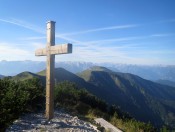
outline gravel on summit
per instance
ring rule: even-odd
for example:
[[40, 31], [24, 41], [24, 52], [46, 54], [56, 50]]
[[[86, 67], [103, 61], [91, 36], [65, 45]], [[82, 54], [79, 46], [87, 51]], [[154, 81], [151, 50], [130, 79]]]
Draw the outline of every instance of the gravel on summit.
[[98, 128], [87, 122], [81, 120], [76, 116], [72, 116], [64, 112], [60, 111], [55, 111], [54, 114], [54, 118], [48, 121], [44, 116], [44, 114], [42, 113], [32, 114], [34, 113], [28, 114], [26, 114], [22, 116], [18, 119], [13, 122], [13, 124], [6, 129], [6, 132], [12, 132], [10, 131], [21, 132], [19, 131], [28, 132], [39, 132], [43, 131], [52, 132], [98, 132], [100, 131], [96, 129]]

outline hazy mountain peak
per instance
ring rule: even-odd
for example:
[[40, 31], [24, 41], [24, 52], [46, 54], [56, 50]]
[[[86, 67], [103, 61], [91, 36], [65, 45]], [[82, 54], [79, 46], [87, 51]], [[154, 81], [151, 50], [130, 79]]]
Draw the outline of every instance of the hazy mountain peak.
[[[63, 68], [58, 67], [60, 68], [55, 68], [55, 74], [59, 73], [58, 74], [60, 73], [58, 72], [69, 72]], [[43, 70], [39, 72], [35, 74], [37, 74], [41, 76], [45, 76], [46, 74], [46, 69]]]
[[22, 77], [23, 76], [34, 75], [33, 73], [26, 71], [18, 74], [17, 75]]
[[3, 78], [5, 76], [1, 75], [0, 74], [0, 78]]
[[13, 77], [14, 80], [24, 80], [29, 79], [35, 77], [39, 77], [35, 74], [30, 72], [25, 71], [27, 72], [24, 72], [20, 73]]
[[108, 69], [108, 68], [100, 66], [95, 66], [88, 68], [88, 69], [83, 71], [83, 72], [78, 73], [77, 75], [84, 79], [85, 81], [89, 81], [92, 77], [93, 79], [93, 76], [96, 72], [101, 73], [113, 73], [113, 71]]
[[112, 71], [105, 67], [99, 66], [92, 66], [94, 67], [90, 67], [89, 70], [94, 71], [101, 71], [108, 72], [112, 72]]

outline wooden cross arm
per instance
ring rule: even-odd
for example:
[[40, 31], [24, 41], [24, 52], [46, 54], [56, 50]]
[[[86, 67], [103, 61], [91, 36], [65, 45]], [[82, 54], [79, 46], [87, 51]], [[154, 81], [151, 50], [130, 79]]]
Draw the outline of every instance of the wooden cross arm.
[[39, 49], [35, 51], [35, 56], [46, 56], [47, 54], [47, 52], [50, 52], [48, 53], [52, 55], [61, 54], [65, 54], [72, 53], [72, 44], [68, 43], [69, 44], [63, 44], [54, 46], [50, 46], [50, 49], [45, 49], [47, 48], [41, 49]]
[[51, 48], [50, 53], [53, 54], [65, 54], [72, 53], [72, 44], [68, 43], [69, 44], [64, 44], [53, 46], [51, 46]]
[[35, 51], [35, 56], [46, 56], [47, 54], [46, 53], [46, 49], [39, 49]]

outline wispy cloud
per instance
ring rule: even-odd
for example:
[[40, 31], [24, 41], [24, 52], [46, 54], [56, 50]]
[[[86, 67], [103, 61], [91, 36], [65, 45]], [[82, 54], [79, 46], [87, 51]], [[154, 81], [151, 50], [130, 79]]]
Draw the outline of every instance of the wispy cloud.
[[174, 36], [175, 34], [171, 33], [160, 33], [156, 34], [153, 34], [150, 36], [155, 37], [161, 37]]
[[[63, 35], [61, 34], [56, 34], [55, 37], [58, 38], [68, 41], [70, 43], [74, 43], [76, 45], [80, 45], [80, 46], [92, 44], [101, 44], [115, 42], [129, 41], [136, 40], [145, 39], [157, 37], [163, 37], [174, 36], [175, 34], [169, 33], [155, 33], [157, 34], [153, 34], [145, 36], [139, 36], [123, 37], [118, 38], [106, 39], [97, 40], [89, 41], [81, 41], [74, 39], [71, 38]], [[30, 37], [22, 38], [19, 40], [37, 40], [46, 39], [46, 37], [42, 36], [44, 37]]]
[[[80, 34], [92, 32], [102, 31], [109, 30], [120, 29], [131, 28], [139, 26], [140, 25], [121, 25], [119, 26], [104, 27], [102, 28], [91, 29], [84, 31], [77, 32], [64, 34], [58, 34], [57, 32], [55, 37], [58, 38], [68, 41], [71, 43], [79, 44], [83, 45], [84, 44], [92, 44], [112, 42], [126, 41], [140, 39], [147, 38], [144, 36], [128, 37], [118, 38], [108, 39], [100, 40], [88, 41], [84, 41], [86, 42], [81, 41], [68, 37], [67, 36], [67, 35]], [[16, 25], [39, 33], [46, 34], [45, 31], [46, 30], [41, 29], [37, 26], [29, 23], [22, 20], [16, 19], [12, 18], [14, 19], [0, 19], [0, 21]], [[40, 36], [42, 37], [33, 37], [21, 38], [21, 40], [38, 40], [47, 38], [44, 36]], [[156, 35], [151, 35], [151, 37], [157, 37], [166, 36], [164, 35], [168, 36], [168, 34], [154, 34]]]
[[33, 53], [32, 52], [25, 49], [24, 48], [16, 47], [16, 44], [14, 44], [4, 43], [0, 42], [0, 52], [1, 54], [0, 59], [3, 60], [24, 60], [28, 58], [30, 58]]
[[[88, 45], [85, 47], [74, 47], [74, 51], [72, 55], [67, 57], [66, 59], [70, 59], [74, 61], [77, 60], [81, 61], [100, 62], [116, 62], [121, 63], [140, 64], [159, 64], [162, 62], [161, 58], [163, 57], [161, 56], [172, 55], [170, 56], [175, 55], [174, 51], [172, 49], [171, 51], [162, 49], [153, 50], [142, 47], [138, 47], [138, 46], [133, 44], [133, 45], [118, 46], [108, 47], [101, 46], [97, 45]], [[63, 57], [63, 56], [59, 56], [59, 60], [64, 58]], [[171, 60], [175, 60], [175, 59], [173, 59]], [[134, 51], [133, 49], [134, 47]]]
[[76, 40], [69, 37], [63, 36], [65, 35], [57, 34], [54, 36], [57, 38], [59, 38], [69, 41], [69, 43], [82, 43], [82, 41]]
[[[67, 60], [85, 61], [96, 62], [110, 62], [129, 63], [133, 63], [144, 64], [148, 63], [150, 64], [156, 62], [156, 61], [161, 63], [161, 61], [159, 57], [158, 59], [159, 54], [163, 56], [168, 54], [173, 55], [174, 55], [174, 51], [165, 51], [164, 49], [160, 50], [152, 50], [152, 51], [146, 47], [147, 48], [144, 48], [145, 44], [141, 45], [140, 43], [134, 43], [137, 42], [132, 40], [137, 40], [148, 39], [158, 37], [166, 37], [174, 35], [175, 34], [167, 33], [158, 33], [142, 36], [136, 36], [116, 38], [106, 39], [87, 41], [83, 41], [77, 40], [72, 37], [67, 36], [70, 35], [82, 34], [86, 33], [97, 32], [109, 30], [122, 29], [133, 28], [138, 26], [140, 25], [124, 25], [122, 26], [117, 26], [107, 27], [101, 28], [91, 29], [84, 31], [77, 32], [64, 34], [60, 34], [56, 33], [56, 38], [58, 38], [62, 39], [74, 44], [73, 53], [72, 55], [57, 56], [57, 58], [61, 58], [66, 61]], [[30, 44], [30, 48], [26, 47], [26, 43], [25, 45], [21, 44], [1, 43], [0, 44], [0, 50], [1, 54], [0, 59], [13, 60], [24, 60], [29, 58], [33, 60], [38, 60], [43, 57], [37, 58], [34, 55], [34, 50], [38, 48], [44, 48], [42, 47], [46, 44], [36, 43], [38, 41], [34, 41], [37, 40], [46, 39], [46, 36], [45, 29], [41, 29], [41, 28], [35, 25], [28, 23], [27, 22], [15, 19], [0, 19], [0, 21], [22, 27], [42, 34], [40, 37], [36, 37], [20, 38], [23, 40], [33, 40], [29, 42]], [[154, 58], [151, 56], [155, 56], [154, 60], [149, 58]]]
[[167, 34], [156, 33], [158, 34], [154, 34], [142, 36], [137, 36], [125, 37], [115, 38], [109, 39], [105, 39], [90, 41], [78, 42], [75, 44], [85, 45], [94, 44], [98, 44], [103, 45], [105, 43], [109, 45], [109, 43], [118, 42], [122, 42], [126, 41], [131, 42], [132, 40], [136, 40], [147, 39], [157, 37], [163, 37], [174, 36], [175, 34], [168, 33], [170, 34], [166, 33]]
[[164, 20], [158, 21], [161, 23], [170, 23], [175, 22], [175, 18], [171, 19]]
[[[9, 23], [15, 25], [31, 30], [38, 33], [45, 34], [46, 34], [45, 30], [40, 28], [37, 26], [33, 24], [26, 22], [22, 20], [16, 19], [12, 18], [14, 19], [0, 19], [1, 22]], [[73, 42], [77, 42], [75, 43], [79, 42], [81, 43], [80, 41], [76, 40], [70, 38], [60, 34], [56, 34], [56, 37], [59, 38], [69, 41]], [[21, 40], [38, 40], [47, 38], [43, 36], [41, 37], [33, 37], [21, 38]]]
[[119, 38], [105, 39], [92, 41], [88, 41], [83, 43], [84, 44], [99, 44], [111, 42], [116, 42], [125, 41], [138, 39], [142, 39], [144, 37], [142, 36], [138, 36], [134, 37], [127, 37]]
[[[69, 37], [63, 36], [65, 35], [56, 34], [55, 37], [58, 38], [68, 41], [70, 43], [84, 43], [82, 41], [76, 40]], [[46, 36], [41, 36], [43, 37], [30, 37], [20, 38], [20, 40], [41, 40], [46, 39]]]
[[32, 42], [32, 44], [31, 44], [33, 48], [33, 50], [40, 49], [41, 48], [45, 48], [43, 47], [47, 45], [40, 43], [36, 42]]
[[30, 37], [20, 38], [20, 40], [39, 40], [46, 39], [46, 35], [44, 38], [44, 36], [42, 37]]
[[135, 57], [134, 57], [126, 51], [124, 49], [126, 48], [123, 48], [123, 50], [119, 49], [119, 47], [104, 47], [98, 46], [92, 47], [94, 46], [91, 46], [87, 47], [75, 47], [74, 50], [73, 54], [72, 54], [69, 56], [57, 56], [58, 60], [62, 60], [62, 59], [66, 60], [79, 61], [98, 62], [112, 62], [117, 63], [115, 62], [122, 63], [141, 64], [139, 63], [145, 64], [149, 61], [151, 60], [147, 59], [143, 59], [141, 56]]
[[25, 50], [18, 48], [10, 46], [6, 46], [8, 45], [4, 46], [6, 45], [0, 45], [0, 51], [1, 55], [4, 54], [11, 54], [12, 56], [15, 55], [24, 55], [30, 53], [26, 50]]
[[84, 34], [87, 33], [96, 32], [108, 30], [122, 29], [133, 28], [133, 27], [137, 27], [140, 25], [122, 25], [118, 26], [114, 26], [106, 27], [91, 29], [83, 31], [68, 33], [60, 34], [65, 36], [72, 35]]
[[45, 34], [45, 31], [34, 25], [30, 24], [27, 22], [21, 20], [15, 19], [0, 19], [1, 22], [9, 23], [15, 25], [26, 28], [27, 29], [29, 29], [36, 32], [40, 33]]

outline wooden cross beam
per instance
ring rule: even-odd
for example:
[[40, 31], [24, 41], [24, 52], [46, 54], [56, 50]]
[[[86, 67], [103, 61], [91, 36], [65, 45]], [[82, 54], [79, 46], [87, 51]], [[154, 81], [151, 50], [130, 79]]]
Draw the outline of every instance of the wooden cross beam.
[[46, 73], [46, 118], [49, 120], [53, 118], [54, 114], [54, 82], [54, 78], [55, 60], [55, 55], [58, 54], [65, 54], [72, 53], [72, 44], [67, 43], [69, 44], [56, 45], [55, 47], [55, 23], [54, 21], [51, 21], [47, 22], [47, 43], [46, 48], [42, 49], [39, 49], [35, 51], [35, 55], [38, 56], [47, 56]]

